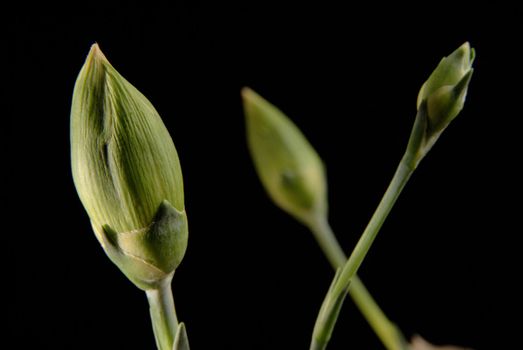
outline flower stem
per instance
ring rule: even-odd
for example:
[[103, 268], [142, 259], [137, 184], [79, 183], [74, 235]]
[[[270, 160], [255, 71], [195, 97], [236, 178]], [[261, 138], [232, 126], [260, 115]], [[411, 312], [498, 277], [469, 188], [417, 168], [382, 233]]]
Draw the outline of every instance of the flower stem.
[[308, 225], [309, 228], [312, 232], [321, 249], [326, 256], [333, 268], [336, 269], [343, 267], [343, 266], [347, 260], [347, 258], [328, 222], [324, 215], [319, 216]]
[[[406, 342], [405, 338], [397, 326], [389, 320], [372, 296], [358, 276], [354, 275], [349, 289], [349, 293], [352, 299], [369, 324], [383, 344], [387, 350], [404, 350]], [[317, 218], [310, 227], [318, 243], [334, 269], [342, 268], [347, 260], [346, 256], [329, 224], [324, 216]]]
[[413, 157], [408, 150], [402, 159], [384, 195], [371, 219], [353, 251], [341, 270], [337, 275], [322, 305], [314, 328], [311, 346], [311, 349], [325, 349], [330, 338], [345, 296], [349, 289], [349, 285], [354, 283], [354, 278], [358, 269], [362, 263], [381, 227], [415, 168], [417, 163], [412, 161]]
[[146, 291], [146, 293], [150, 308], [150, 314], [157, 346], [158, 350], [172, 350], [175, 336], [178, 326], [178, 324], [171, 287], [172, 275], [170, 277], [163, 280], [156, 289], [150, 289]]

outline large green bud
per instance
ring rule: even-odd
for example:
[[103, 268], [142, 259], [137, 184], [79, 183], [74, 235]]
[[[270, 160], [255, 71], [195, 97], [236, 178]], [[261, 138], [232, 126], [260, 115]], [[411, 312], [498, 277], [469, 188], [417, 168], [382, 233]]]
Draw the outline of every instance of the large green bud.
[[242, 92], [245, 112], [248, 144], [258, 175], [268, 194], [279, 207], [293, 216], [303, 223], [310, 225], [312, 220], [325, 216], [327, 211], [327, 190], [324, 165], [317, 153], [294, 123], [278, 109], [249, 88], [244, 88]]
[[96, 236], [111, 260], [141, 289], [155, 288], [159, 282], [171, 276], [183, 257], [186, 249], [188, 233], [184, 204], [182, 175], [178, 157], [174, 144], [158, 113], [147, 99], [115, 70], [95, 43], [92, 48], [78, 76], [74, 90], [71, 114], [71, 157], [74, 182], [80, 198], [89, 216]]
[[411, 135], [408, 148], [411, 166], [415, 166], [431, 148], [448, 125], [460, 112], [463, 108], [473, 70], [472, 66], [475, 56], [475, 52], [467, 41], [448, 56], [443, 58], [419, 91], [417, 102], [418, 114]]

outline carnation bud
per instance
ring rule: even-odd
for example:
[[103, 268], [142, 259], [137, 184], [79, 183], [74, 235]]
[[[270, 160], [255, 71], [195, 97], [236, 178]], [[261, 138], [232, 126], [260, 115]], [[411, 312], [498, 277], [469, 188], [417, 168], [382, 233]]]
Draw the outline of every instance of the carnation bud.
[[182, 173], [174, 144], [158, 113], [149, 101], [114, 69], [103, 54], [96, 43], [92, 48], [78, 76], [74, 90], [71, 113], [71, 150], [72, 172], [77, 191], [90, 219], [97, 238], [112, 261], [141, 289], [154, 288], [157, 283], [172, 274], [184, 256], [187, 244], [187, 221], [184, 208]]
[[278, 109], [249, 88], [244, 88], [242, 92], [246, 119], [248, 144], [258, 175], [268, 194], [279, 207], [305, 224], [309, 224], [315, 218], [326, 215], [327, 207], [327, 193], [324, 165], [316, 152], [293, 122]]
[[445, 128], [459, 113], [463, 107], [469, 83], [473, 72], [472, 65], [475, 56], [474, 49], [471, 49], [469, 43], [466, 42], [448, 56], [443, 58], [428, 79], [422, 86], [418, 95], [417, 105], [419, 109], [424, 101], [426, 101], [429, 124], [430, 129], [435, 133], [439, 132]]

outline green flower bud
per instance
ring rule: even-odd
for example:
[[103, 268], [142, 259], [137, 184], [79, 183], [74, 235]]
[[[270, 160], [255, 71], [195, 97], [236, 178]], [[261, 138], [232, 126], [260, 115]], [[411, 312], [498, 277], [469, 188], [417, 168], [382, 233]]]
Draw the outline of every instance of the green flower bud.
[[89, 216], [97, 238], [112, 261], [141, 289], [154, 288], [159, 281], [172, 275], [184, 255], [187, 244], [187, 223], [184, 206], [182, 174], [175, 146], [160, 117], [150, 102], [115, 70], [95, 44], [92, 48], [78, 76], [74, 90], [71, 113], [71, 157], [74, 182], [80, 198]]
[[472, 65], [475, 55], [474, 50], [470, 48], [469, 43], [466, 42], [451, 54], [441, 60], [439, 64], [421, 88], [418, 96], [417, 105], [418, 111], [408, 144], [405, 162], [414, 169], [431, 148], [448, 125], [459, 113], [463, 108], [470, 80], [473, 72]]
[[327, 208], [327, 192], [324, 165], [316, 152], [293, 122], [278, 109], [249, 88], [244, 88], [242, 91], [246, 121], [248, 144], [257, 172], [268, 194], [279, 207], [305, 224], [309, 224], [312, 219], [326, 214]]
[[473, 71], [472, 66], [475, 54], [467, 41], [447, 57], [443, 58], [428, 79], [422, 86], [418, 95], [417, 104], [418, 110], [426, 100], [426, 105], [428, 117], [429, 127], [433, 133], [437, 133], [444, 129], [459, 113], [463, 107], [469, 82]]

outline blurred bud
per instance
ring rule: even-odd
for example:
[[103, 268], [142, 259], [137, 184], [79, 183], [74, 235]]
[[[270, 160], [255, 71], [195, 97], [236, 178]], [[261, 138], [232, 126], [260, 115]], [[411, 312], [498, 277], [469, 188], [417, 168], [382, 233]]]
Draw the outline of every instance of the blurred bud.
[[448, 346], [435, 346], [431, 344], [421, 337], [421, 336], [418, 335], [414, 336], [411, 342], [410, 349], [413, 350], [470, 350], [472, 349], [460, 348], [462, 347]]
[[244, 88], [242, 92], [246, 121], [247, 135], [249, 148], [259, 177], [268, 194], [278, 206], [302, 222], [308, 224], [313, 218], [326, 215], [327, 207], [325, 170], [321, 159], [294, 123], [278, 109], [249, 88]]
[[95, 44], [92, 48], [77, 78], [73, 96], [71, 115], [71, 157], [74, 182], [80, 198], [88, 214], [97, 237], [111, 260], [141, 289], [153, 288], [157, 282], [171, 275], [184, 256], [187, 243], [187, 223], [184, 206], [182, 175], [177, 153], [172, 140], [160, 117], [150, 102], [115, 70]]
[[428, 115], [429, 127], [433, 133], [441, 132], [459, 113], [463, 107], [470, 79], [473, 71], [472, 66], [474, 59], [474, 49], [471, 49], [467, 41], [447, 57], [444, 57], [425, 83], [423, 85], [420, 90], [417, 101], [417, 106], [419, 110], [425, 100]]

